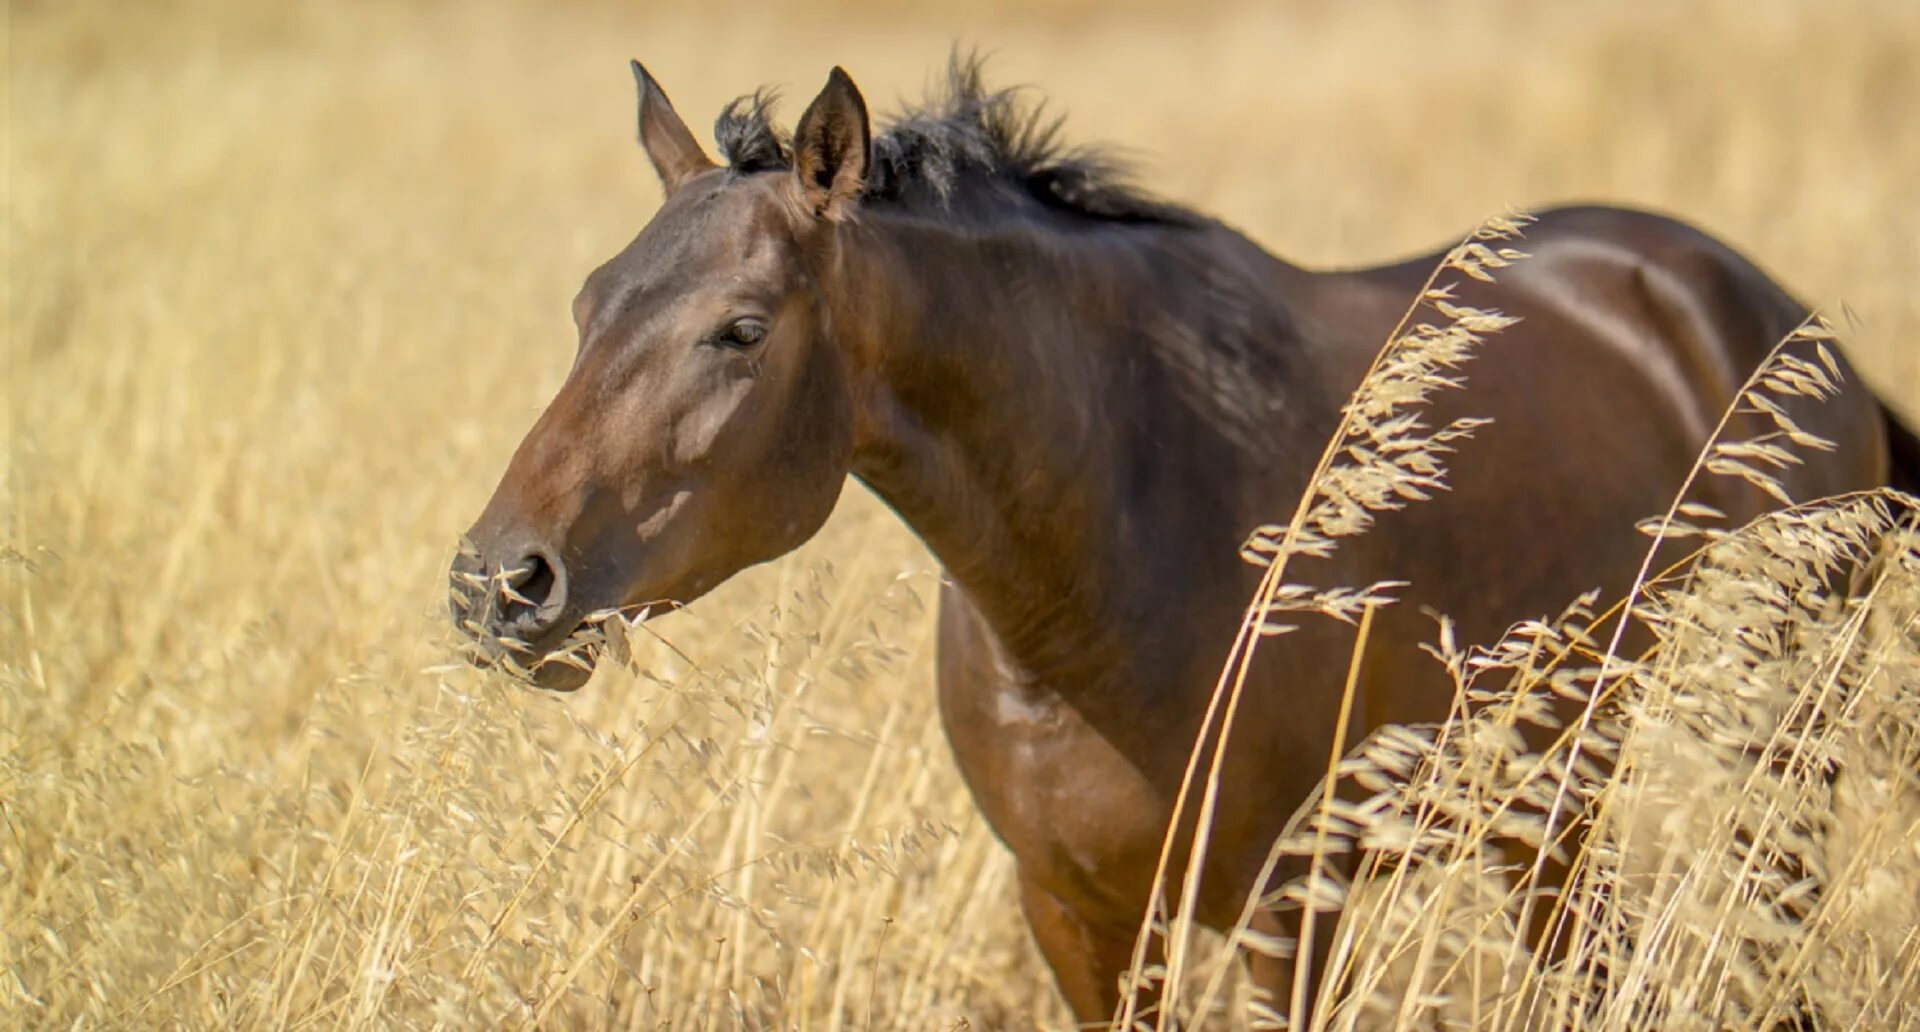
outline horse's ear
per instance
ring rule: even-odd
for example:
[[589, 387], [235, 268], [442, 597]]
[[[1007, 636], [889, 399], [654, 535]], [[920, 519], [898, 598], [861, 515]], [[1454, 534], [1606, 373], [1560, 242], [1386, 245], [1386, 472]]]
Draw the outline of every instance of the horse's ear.
[[667, 193], [671, 193], [692, 176], [715, 167], [675, 111], [665, 93], [638, 61], [630, 61], [638, 92], [638, 125], [640, 142], [660, 177]]
[[800, 119], [793, 140], [793, 169], [801, 197], [811, 213], [835, 221], [848, 217], [866, 181], [871, 159], [871, 142], [867, 108], [860, 93], [843, 69], [835, 66], [820, 94], [810, 103]]

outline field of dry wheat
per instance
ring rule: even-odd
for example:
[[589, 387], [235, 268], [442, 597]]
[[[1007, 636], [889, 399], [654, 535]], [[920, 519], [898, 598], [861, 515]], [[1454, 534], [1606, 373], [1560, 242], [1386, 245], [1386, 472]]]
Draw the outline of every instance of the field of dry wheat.
[[[444, 565], [512, 448], [564, 375], [573, 345], [566, 304], [585, 273], [631, 238], [659, 197], [633, 136], [628, 56], [645, 60], [696, 128], [733, 95], [775, 82], [801, 97], [841, 63], [881, 112], [921, 91], [957, 41], [984, 49], [994, 81], [1033, 84], [1065, 115], [1072, 138], [1121, 144], [1158, 192], [1223, 216], [1281, 255], [1309, 265], [1379, 261], [1455, 238], [1490, 212], [1599, 199], [1678, 212], [1730, 240], [1835, 320], [1861, 373], [1913, 420], [1920, 417], [1920, 141], [1920, 7], [1901, 0], [1449, 4], [985, 2], [703, 4], [18, 2], [6, 5], [5, 256], [0, 547], [0, 1022], [15, 1027], [1058, 1027], [1067, 1020], [1018, 917], [1007, 857], [980, 822], [948, 756], [931, 697], [932, 560], [890, 513], [855, 486], [816, 541], [637, 635], [634, 664], [563, 700], [516, 689], [455, 662], [444, 617]], [[1913, 924], [1911, 869], [1876, 868], [1861, 908]], [[1837, 612], [1830, 637], [1912, 664], [1891, 633]], [[1913, 975], [1910, 942], [1850, 953], [1864, 979]], [[1634, 788], [1661, 813], [1688, 815], [1653, 764]], [[1892, 769], [1849, 805], [1888, 811], [1905, 775]], [[1818, 657], [1800, 658], [1793, 684], [1840, 684]], [[1919, 824], [1854, 853], [1920, 848]], [[1692, 638], [1672, 669], [1717, 655]], [[1843, 538], [1875, 517], [1808, 530]], [[1862, 1004], [1853, 1022], [1910, 1017]], [[1684, 749], [1685, 727], [1646, 748]]]

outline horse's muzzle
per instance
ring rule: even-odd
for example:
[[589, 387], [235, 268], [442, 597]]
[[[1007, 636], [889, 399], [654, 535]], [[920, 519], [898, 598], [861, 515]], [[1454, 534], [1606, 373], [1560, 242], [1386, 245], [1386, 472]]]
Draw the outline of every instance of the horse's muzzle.
[[567, 663], [546, 663], [541, 661], [579, 623], [577, 616], [569, 620], [568, 572], [556, 551], [540, 546], [511, 550], [515, 558], [506, 563], [493, 562], [470, 542], [464, 541], [449, 570], [449, 614], [455, 626], [472, 646], [469, 658], [482, 667], [500, 667], [543, 688], [569, 691], [585, 683], [591, 672]]

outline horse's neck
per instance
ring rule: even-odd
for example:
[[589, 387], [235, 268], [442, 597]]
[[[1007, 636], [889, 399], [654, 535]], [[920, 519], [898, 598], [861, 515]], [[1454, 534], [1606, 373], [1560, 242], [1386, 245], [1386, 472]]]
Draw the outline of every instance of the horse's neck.
[[1190, 354], [1173, 363], [1144, 346], [1143, 297], [1165, 289], [1138, 241], [1058, 236], [1030, 225], [960, 231], [902, 216], [872, 219], [847, 241], [835, 322], [857, 365], [862, 394], [855, 472], [897, 511], [927, 543], [1030, 677], [1053, 683], [1095, 680], [1118, 672], [1088, 665], [1134, 661], [1130, 620], [1181, 602], [1178, 585], [1153, 578], [1153, 563], [1192, 549], [1232, 562], [1234, 538], [1244, 532], [1237, 481], [1249, 468], [1248, 442], [1230, 428], [1255, 415], [1199, 410], [1244, 405], [1233, 393], [1258, 389]]

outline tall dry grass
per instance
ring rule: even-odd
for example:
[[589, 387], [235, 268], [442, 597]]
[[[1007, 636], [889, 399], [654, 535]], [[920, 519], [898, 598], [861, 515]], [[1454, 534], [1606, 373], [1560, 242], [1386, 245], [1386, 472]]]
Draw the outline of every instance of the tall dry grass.
[[[1665, 513], [1641, 524], [1652, 540], [1627, 595], [1599, 612], [1589, 592], [1555, 618], [1520, 621], [1497, 644], [1462, 647], [1443, 618], [1431, 655], [1454, 680], [1453, 704], [1444, 722], [1381, 728], [1346, 752], [1362, 650], [1376, 609], [1393, 603], [1394, 582], [1335, 588], [1287, 582], [1291, 558], [1328, 555], [1384, 513], [1444, 490], [1447, 462], [1479, 420], [1430, 426], [1420, 418], [1432, 394], [1464, 385], [1455, 371], [1511, 319], [1455, 303], [1449, 279], [1483, 279], [1526, 254], [1509, 246], [1520, 226], [1504, 217], [1485, 226], [1442, 260], [1350, 399], [1290, 522], [1256, 530], [1243, 556], [1263, 568], [1192, 755], [1228, 740], [1254, 652], [1305, 616], [1343, 620], [1358, 628], [1325, 781], [1270, 852], [1308, 858], [1307, 873], [1248, 903], [1226, 941], [1295, 965], [1290, 998], [1239, 997], [1229, 1014], [1260, 1028], [1735, 1028], [1920, 1026], [1920, 740], [1920, 497], [1890, 488], [1796, 501], [1786, 471], [1835, 447], [1793, 420], [1789, 406], [1832, 399], [1842, 385], [1830, 325], [1810, 320], [1781, 342], [1743, 384]], [[1170, 836], [1114, 1028], [1200, 1027], [1222, 1012], [1214, 1002], [1236, 961], [1223, 949], [1195, 965], [1192, 915], [1164, 908]], [[1693, 491], [1717, 475], [1771, 494], [1784, 508], [1737, 528]], [[1203, 777], [1192, 759], [1180, 795], [1197, 794], [1197, 823], [1180, 898], [1192, 899], [1222, 781], [1217, 758]], [[1302, 914], [1297, 941], [1249, 931], [1258, 907]], [[1156, 928], [1169, 940], [1165, 966], [1147, 964], [1146, 942]], [[1317, 986], [1306, 975], [1317, 932], [1329, 946]], [[1700, 545], [1655, 573], [1665, 545], [1691, 539]], [[1158, 986], [1154, 1008], [1139, 1009], [1139, 989]], [[1743, 439], [1728, 433], [1745, 418], [1760, 428]], [[1429, 309], [1442, 321], [1406, 327]]]
[[[455, 538], [566, 366], [566, 300], [587, 269], [626, 242], [656, 199], [632, 142], [627, 56], [646, 58], [691, 119], [761, 81], [809, 84], [844, 63], [876, 102], [915, 93], [958, 35], [996, 52], [995, 75], [1044, 87], [1082, 136], [1137, 147], [1151, 184], [1233, 220], [1280, 253], [1313, 263], [1377, 260], [1453, 235], [1488, 211], [1564, 197], [1601, 197], [1679, 210], [1729, 237], [1814, 301], [1859, 312], [1847, 344], [1872, 383], [1916, 411], [1920, 154], [1897, 98], [1920, 95], [1920, 13], [1888, 2], [1623, 4], [1602, 12], [1519, 4], [1296, 6], [1005, 5], [981, 21], [951, 3], [645, 11], [613, 5], [17, 4], [7, 6], [5, 429], [0, 501], [0, 1016], [26, 1027], [183, 1025], [989, 1027], [1065, 1022], [1017, 917], [1006, 858], [976, 818], [949, 762], [929, 691], [932, 563], [893, 518], [855, 488], [818, 541], [636, 637], [633, 666], [566, 700], [532, 696], [447, 662], [441, 574]], [[1665, 682], [1635, 680], [1639, 735], [1623, 742], [1615, 839], [1752, 842], [1714, 808], [1736, 783], [1845, 813], [1901, 813], [1899, 765], [1821, 783], [1791, 759], [1706, 770], [1665, 765], [1742, 721], [1805, 729], [1805, 748], [1898, 758], [1897, 715], [1869, 708], [1904, 597], [1879, 578], [1879, 608], [1784, 615], [1799, 650], [1763, 662], [1766, 710], [1696, 713], [1678, 690], [1717, 655], [1685, 596], [1649, 594], [1675, 641]], [[1674, 880], [1661, 853], [1635, 853], [1641, 938], [1589, 938], [1612, 952], [1563, 976], [1608, 980], [1621, 1017], [1682, 1011], [1651, 972], [1719, 964], [1724, 1007], [1772, 1008], [1767, 986], [1810, 984], [1866, 1027], [1901, 1017], [1859, 988], [1911, 962], [1911, 946], [1861, 931], [1911, 904], [1891, 825], [1856, 841], [1822, 840], [1820, 896], [1776, 914], [1782, 883], [1767, 854], [1719, 879]], [[1532, 970], [1481, 956], [1505, 897], [1408, 910], [1411, 875], [1372, 928], [1492, 972]], [[1755, 531], [1766, 541], [1850, 540], [1880, 516], [1859, 499], [1838, 516]], [[1839, 952], [1782, 951], [1768, 921], [1823, 922]], [[1354, 949], [1356, 979], [1412, 977], [1387, 948]], [[1703, 941], [1671, 917], [1706, 911], [1740, 934]], [[1401, 742], [1410, 770], [1465, 744]], [[1726, 554], [1701, 569], [1739, 571], [1760, 560]], [[1532, 999], [1568, 998], [1548, 971]], [[1767, 590], [1735, 571], [1718, 591]], [[1410, 994], [1421, 1017], [1454, 1005]]]

